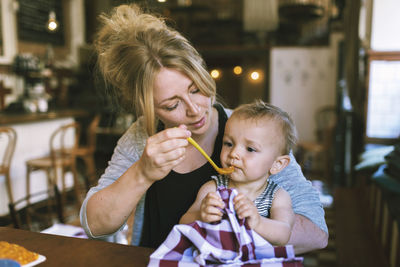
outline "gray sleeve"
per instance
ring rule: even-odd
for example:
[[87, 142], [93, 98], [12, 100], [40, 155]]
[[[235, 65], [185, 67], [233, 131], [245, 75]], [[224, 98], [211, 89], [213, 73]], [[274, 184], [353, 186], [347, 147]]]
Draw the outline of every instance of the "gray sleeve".
[[87, 222], [87, 216], [86, 211], [87, 203], [91, 196], [97, 192], [105, 188], [114, 182], [135, 162], [139, 159], [143, 151], [145, 141], [147, 137], [142, 126], [141, 120], [137, 120], [119, 140], [115, 148], [112, 156], [104, 173], [100, 178], [97, 185], [89, 190], [81, 207], [80, 214], [80, 218], [81, 224], [88, 236], [91, 238], [101, 239], [110, 241], [113, 240], [113, 235], [121, 230], [125, 224], [123, 224], [119, 230], [109, 235], [101, 236], [94, 236], [91, 232]]
[[270, 176], [270, 179], [274, 181], [289, 193], [291, 197], [294, 213], [304, 216], [310, 220], [328, 234], [328, 229], [325, 221], [323, 208], [319, 198], [319, 195], [316, 189], [312, 187], [311, 182], [305, 178], [298, 163], [296, 161], [292, 153], [290, 153], [290, 161], [289, 165], [277, 174]]

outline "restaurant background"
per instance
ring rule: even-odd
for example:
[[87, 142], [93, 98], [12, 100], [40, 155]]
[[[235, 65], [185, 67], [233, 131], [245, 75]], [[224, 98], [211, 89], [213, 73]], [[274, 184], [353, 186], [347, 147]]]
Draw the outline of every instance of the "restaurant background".
[[[137, 3], [168, 18], [167, 23], [183, 32], [205, 58], [208, 68], [216, 81], [218, 93], [225, 105], [232, 108], [259, 98], [281, 107], [292, 115], [299, 132], [299, 145], [296, 153], [306, 175], [310, 179], [322, 181], [324, 194], [333, 196], [337, 188], [359, 188], [362, 180], [359, 176], [369, 177], [371, 173], [361, 174], [356, 167], [360, 162], [360, 155], [367, 149], [393, 145], [400, 134], [400, 107], [397, 103], [400, 99], [400, 37], [397, 27], [399, 19], [395, 12], [400, 6], [395, 0], [310, 0], [306, 1], [286, 0], [141, 0], [136, 1], [108, 0], [1, 0], [0, 113], [1, 125], [15, 126], [21, 134], [19, 142], [23, 142], [25, 150], [17, 150], [10, 176], [25, 179], [25, 161], [47, 152], [33, 147], [28, 151], [30, 140], [38, 140], [37, 147], [47, 147], [51, 132], [61, 123], [77, 121], [82, 125], [81, 143], [89, 143], [88, 126], [97, 113], [101, 118], [96, 130], [96, 145], [95, 156], [97, 177], [101, 174], [119, 137], [135, 118], [132, 114], [119, 109], [108, 95], [101, 78], [96, 72], [92, 41], [98, 26], [97, 16], [122, 3]], [[27, 120], [30, 115], [60, 114], [61, 110], [74, 112], [54, 120], [44, 119]], [[4, 187], [4, 180], [0, 179], [1, 199], [6, 210], [7, 195]], [[79, 175], [84, 176], [85, 164], [78, 160]], [[58, 24], [55, 30], [49, 30], [50, 21]], [[15, 183], [15, 187], [22, 188], [23, 183]]]

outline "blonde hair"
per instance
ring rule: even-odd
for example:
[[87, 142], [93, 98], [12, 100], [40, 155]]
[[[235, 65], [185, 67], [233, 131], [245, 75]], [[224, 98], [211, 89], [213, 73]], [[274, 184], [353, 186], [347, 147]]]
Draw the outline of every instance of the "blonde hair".
[[251, 119], [258, 120], [268, 118], [278, 122], [281, 127], [282, 132], [284, 139], [284, 143], [283, 154], [289, 154], [291, 150], [295, 147], [297, 140], [297, 131], [293, 121], [287, 112], [284, 111], [278, 107], [264, 102], [261, 100], [257, 99], [253, 102], [248, 104], [243, 104], [236, 108], [232, 113], [231, 117], [239, 117], [245, 119]]
[[169, 68], [179, 71], [190, 78], [203, 94], [215, 101], [216, 91], [215, 82], [206, 69], [205, 62], [188, 40], [175, 30], [167, 26], [164, 19], [153, 14], [145, 14], [137, 4], [119, 6], [113, 9], [110, 15], [102, 14], [100, 18], [103, 25], [98, 33], [94, 42], [98, 57], [98, 67], [107, 84], [111, 84], [124, 107], [130, 112], [134, 112], [136, 116], [144, 116], [147, 133], [151, 135], [155, 133], [158, 120], [155, 115], [153, 97], [154, 80], [162, 67]]

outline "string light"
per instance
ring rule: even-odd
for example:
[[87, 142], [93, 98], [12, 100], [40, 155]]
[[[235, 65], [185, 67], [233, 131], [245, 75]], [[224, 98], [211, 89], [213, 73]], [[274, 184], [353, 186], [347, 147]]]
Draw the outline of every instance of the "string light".
[[210, 76], [211, 74], [212, 78], [217, 79], [219, 78], [221, 74], [219, 70], [215, 69], [213, 69], [210, 73]]
[[242, 74], [243, 70], [241, 66], [235, 66], [233, 69], [234, 74], [238, 75]]
[[[246, 71], [248, 79], [251, 81], [249, 82], [261, 82], [264, 78], [264, 74], [263, 70], [253, 70], [251, 71]], [[222, 75], [222, 71], [219, 69], [212, 69], [210, 72], [211, 77], [215, 80], [220, 79]], [[243, 69], [240, 65], [236, 65], [232, 70], [235, 75], [240, 75], [242, 74], [244, 70]]]
[[255, 81], [259, 79], [260, 77], [260, 73], [257, 71], [253, 71], [252, 73], [251, 71], [250, 78]]

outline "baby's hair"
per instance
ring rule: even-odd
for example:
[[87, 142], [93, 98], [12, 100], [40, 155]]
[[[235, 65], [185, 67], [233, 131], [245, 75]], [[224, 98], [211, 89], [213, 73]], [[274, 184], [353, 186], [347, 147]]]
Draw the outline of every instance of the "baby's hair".
[[239, 117], [245, 119], [250, 119], [259, 120], [265, 118], [271, 119], [277, 122], [281, 125], [282, 132], [284, 139], [284, 145], [283, 154], [289, 154], [291, 150], [293, 150], [296, 144], [297, 140], [297, 131], [294, 123], [289, 114], [278, 107], [267, 103], [257, 98], [254, 102], [246, 104], [241, 105], [235, 109], [231, 117]]

